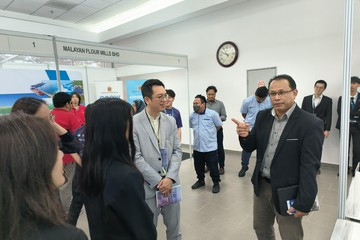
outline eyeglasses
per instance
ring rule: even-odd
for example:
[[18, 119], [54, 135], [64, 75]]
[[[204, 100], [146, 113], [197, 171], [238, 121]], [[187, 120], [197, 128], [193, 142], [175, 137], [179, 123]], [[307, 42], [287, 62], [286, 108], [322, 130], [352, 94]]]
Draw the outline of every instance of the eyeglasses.
[[275, 95], [279, 95], [280, 97], [283, 96], [288, 93], [292, 92], [294, 90], [288, 90], [290, 91], [285, 91], [273, 92], [269, 92], [270, 97], [274, 98], [275, 97], [277, 96]]
[[160, 101], [167, 100], [168, 100], [169, 96], [168, 94], [163, 94], [165, 95], [161, 95], [154, 97]]

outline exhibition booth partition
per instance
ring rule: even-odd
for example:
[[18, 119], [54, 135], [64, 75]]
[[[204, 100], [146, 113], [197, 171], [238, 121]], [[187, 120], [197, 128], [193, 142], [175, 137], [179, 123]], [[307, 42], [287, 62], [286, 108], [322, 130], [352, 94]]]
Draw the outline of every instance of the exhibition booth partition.
[[[167, 53], [153, 52], [126, 48], [105, 44], [99, 44], [49, 36], [5, 31], [0, 31], [0, 114], [8, 114], [15, 100], [21, 97], [28, 96], [44, 99], [52, 109], [51, 97], [58, 91], [73, 92], [79, 93], [83, 99], [83, 104], [89, 104], [102, 97], [118, 97], [127, 101], [131, 104], [135, 99], [142, 99], [140, 88], [145, 79], [156, 78], [164, 82], [166, 88], [170, 88], [178, 93], [176, 97], [183, 119], [188, 119], [190, 109], [189, 104], [189, 88], [187, 56]], [[182, 139], [185, 144], [190, 144], [190, 132], [184, 131]], [[188, 129], [188, 121], [183, 121], [184, 129]]]

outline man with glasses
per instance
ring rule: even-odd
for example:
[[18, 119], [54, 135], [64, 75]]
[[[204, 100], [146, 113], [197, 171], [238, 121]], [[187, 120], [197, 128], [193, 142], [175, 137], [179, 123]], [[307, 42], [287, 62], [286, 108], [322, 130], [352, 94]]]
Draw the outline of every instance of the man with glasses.
[[144, 180], [145, 198], [147, 203], [154, 214], [154, 223], [156, 227], [160, 212], [163, 216], [164, 223], [167, 228], [166, 232], [167, 240], [177, 240], [181, 239], [180, 224], [180, 206], [179, 202], [174, 203], [163, 207], [157, 207], [156, 202], [156, 190], [167, 196], [171, 194], [172, 187], [180, 184], [179, 175], [182, 154], [181, 149], [181, 145], [177, 133], [177, 127], [174, 118], [163, 113], [168, 97], [164, 85], [160, 80], [154, 79], [149, 79], [142, 85], [141, 90], [146, 105], [146, 109], [133, 117], [133, 133], [136, 150], [135, 157], [135, 163], [140, 172], [143, 174]]
[[[295, 82], [290, 75], [278, 75], [269, 81], [269, 94], [273, 108], [261, 111], [257, 115], [254, 127], [249, 133], [249, 124], [232, 119], [237, 124], [236, 128], [242, 148], [249, 152], [257, 150], [257, 160], [252, 179], [255, 194], [253, 200], [254, 229], [259, 240], [274, 240], [275, 236], [273, 228], [275, 217], [279, 226], [280, 235], [282, 239], [303, 239], [302, 217], [308, 214], [314, 202], [317, 192], [316, 173], [320, 166], [320, 162], [324, 137], [323, 130], [323, 122], [316, 117], [302, 110], [296, 105], [295, 100], [298, 93]], [[295, 194], [293, 204], [286, 213], [280, 214], [280, 206], [287, 203], [279, 201], [278, 189], [299, 186]]]
[[[305, 96], [302, 102], [302, 109], [314, 115], [320, 119], [324, 122], [324, 137], [327, 138], [329, 134], [330, 128], [331, 130], [332, 110], [332, 99], [324, 95], [323, 94], [327, 86], [327, 85], [326, 81], [322, 80], [317, 80], [314, 85], [314, 94], [312, 95]], [[320, 168], [317, 173], [317, 174], [321, 174]]]

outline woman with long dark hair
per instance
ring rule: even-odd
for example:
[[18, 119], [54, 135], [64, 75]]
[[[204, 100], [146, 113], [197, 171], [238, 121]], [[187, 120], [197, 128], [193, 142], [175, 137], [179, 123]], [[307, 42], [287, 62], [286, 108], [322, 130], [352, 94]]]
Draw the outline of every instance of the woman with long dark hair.
[[83, 163], [81, 171], [80, 182], [89, 225], [90, 234], [92, 240], [104, 239], [110, 240], [110, 239], [155, 240], [157, 235], [155, 227], [153, 223], [153, 216], [145, 201], [145, 194], [143, 186], [143, 178], [141, 174], [134, 165], [134, 159], [135, 149], [133, 137], [133, 126], [131, 105], [121, 99], [109, 98], [96, 100], [90, 107], [90, 111], [86, 113], [85, 138], [85, 143], [83, 155]]
[[63, 153], [58, 148], [57, 137], [54, 130], [48, 121], [44, 119], [22, 113], [15, 113], [8, 115], [0, 116], [0, 239], [8, 240], [49, 239], [55, 240], [65, 239], [82, 240], [87, 239], [86, 235], [80, 230], [70, 225], [66, 225], [64, 215], [56, 191], [65, 181], [62, 162]]

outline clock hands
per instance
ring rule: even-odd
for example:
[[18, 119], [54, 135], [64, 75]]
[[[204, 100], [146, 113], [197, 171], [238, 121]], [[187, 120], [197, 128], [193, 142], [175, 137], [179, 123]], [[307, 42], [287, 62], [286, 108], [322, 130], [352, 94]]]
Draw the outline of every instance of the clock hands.
[[228, 57], [229, 55], [224, 49], [220, 49], [222, 50], [220, 51]]

